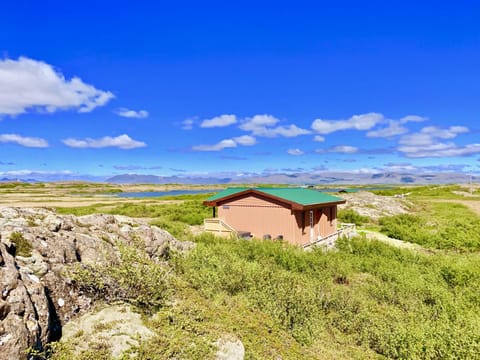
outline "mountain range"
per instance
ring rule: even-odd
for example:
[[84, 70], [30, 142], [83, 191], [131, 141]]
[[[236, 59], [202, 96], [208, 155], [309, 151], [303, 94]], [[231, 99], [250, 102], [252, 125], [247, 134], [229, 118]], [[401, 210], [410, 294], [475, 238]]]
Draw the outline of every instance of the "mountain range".
[[109, 183], [126, 184], [142, 183], [163, 184], [175, 183], [186, 184], [226, 184], [243, 183], [266, 184], [295, 184], [297, 185], [314, 184], [422, 184], [468, 183], [480, 181], [480, 177], [461, 173], [399, 173], [393, 172], [373, 173], [324, 172], [322, 173], [279, 173], [260, 175], [248, 175], [224, 177], [204, 176], [162, 176], [150, 175], [128, 174], [117, 175], [104, 180]]

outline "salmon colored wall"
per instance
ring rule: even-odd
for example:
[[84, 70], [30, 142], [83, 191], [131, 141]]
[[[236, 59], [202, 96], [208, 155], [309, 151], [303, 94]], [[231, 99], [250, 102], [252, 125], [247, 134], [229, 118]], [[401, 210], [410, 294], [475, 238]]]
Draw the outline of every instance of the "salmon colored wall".
[[[282, 234], [284, 239], [293, 244], [301, 245], [311, 242], [311, 237], [309, 211], [292, 211], [284, 203], [267, 198], [257, 194], [250, 194], [245, 196], [219, 203], [218, 206], [218, 217], [222, 219], [229, 225], [238, 231], [248, 231], [252, 233], [254, 237], [261, 238], [268, 233], [273, 239]], [[318, 235], [323, 237], [336, 231], [336, 206], [332, 206], [313, 210], [314, 214], [314, 224], [313, 239], [317, 239]]]
[[283, 234], [284, 239], [295, 242], [295, 234], [297, 231], [295, 224], [292, 220], [291, 210], [281, 203], [276, 203], [256, 195], [251, 195], [247, 197], [231, 200], [226, 203], [220, 203], [218, 207], [218, 217], [224, 219], [224, 221], [238, 231], [248, 231], [252, 233], [254, 237], [261, 238], [268, 233], [273, 238]]

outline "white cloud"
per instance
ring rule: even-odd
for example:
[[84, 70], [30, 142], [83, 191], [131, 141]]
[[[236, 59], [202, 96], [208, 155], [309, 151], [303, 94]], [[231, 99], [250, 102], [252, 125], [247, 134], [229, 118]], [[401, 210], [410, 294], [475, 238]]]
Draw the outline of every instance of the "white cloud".
[[448, 128], [444, 129], [439, 128], [434, 126], [429, 126], [421, 129], [420, 132], [404, 135], [401, 139], [400, 137], [399, 143], [403, 145], [421, 146], [430, 145], [436, 142], [436, 139], [450, 139], [455, 138], [458, 134], [469, 132], [469, 128], [462, 126], [452, 126]]
[[251, 146], [257, 143], [254, 137], [247, 135], [243, 135], [245, 136], [236, 137], [229, 139], [225, 139], [215, 144], [211, 145], [201, 145], [193, 146], [191, 150], [198, 151], [220, 151], [226, 148], [234, 148], [238, 145], [247, 146]]
[[305, 153], [301, 150], [297, 148], [293, 149], [289, 149], [288, 148], [287, 153], [294, 156], [299, 156], [304, 154]]
[[366, 136], [368, 137], [379, 138], [377, 137], [385, 138], [389, 138], [407, 133], [408, 129], [403, 126], [400, 125], [401, 122], [395, 121], [389, 121], [389, 126], [384, 128], [367, 132]]
[[148, 111], [144, 110], [141, 110], [137, 111], [125, 108], [120, 108], [115, 111], [115, 113], [118, 115], [122, 117], [131, 118], [147, 118], [149, 115]]
[[33, 137], [24, 137], [20, 135], [16, 134], [0, 134], [0, 143], [13, 143], [26, 147], [41, 148], [45, 148], [49, 146], [48, 142], [45, 140], [41, 138]]
[[315, 150], [315, 152], [320, 154], [329, 153], [337, 153], [352, 154], [358, 152], [359, 149], [357, 147], [345, 145], [338, 145], [340, 146], [335, 146], [330, 148], [324, 149], [319, 149]]
[[182, 121], [181, 125], [181, 129], [184, 130], [191, 130], [193, 129], [193, 125], [195, 121], [194, 119], [186, 119]]
[[260, 128], [268, 126], [272, 126], [276, 125], [279, 121], [280, 120], [271, 115], [265, 114], [261, 115], [256, 115], [251, 118], [247, 118], [244, 123], [240, 126], [241, 129], [246, 131], [250, 131], [254, 132], [257, 128]]
[[428, 120], [428, 119], [429, 118], [416, 115], [408, 115], [400, 119], [400, 123], [415, 122], [422, 122]]
[[295, 125], [291, 124], [293, 125], [285, 126], [280, 126], [272, 129], [268, 129], [271, 134], [277, 136], [275, 135], [279, 135], [285, 137], [296, 137], [296, 136], [309, 134], [312, 132], [309, 130], [300, 128]]
[[218, 151], [222, 150], [226, 148], [232, 148], [237, 147], [237, 143], [232, 139], [225, 139], [213, 145], [200, 145], [194, 146], [191, 148], [195, 151]]
[[355, 115], [350, 118], [346, 120], [329, 120], [317, 119], [313, 121], [312, 125], [312, 129], [321, 134], [327, 134], [338, 131], [351, 129], [358, 130], [368, 130], [384, 120], [384, 115], [377, 113], [365, 113], [367, 114]]
[[115, 96], [111, 92], [99, 90], [93, 86], [85, 83], [77, 77], [68, 80], [50, 65], [44, 62], [22, 57], [17, 60], [8, 59], [0, 60], [0, 114], [14, 115], [25, 113], [28, 109], [35, 108], [52, 112], [62, 109], [77, 108], [79, 112], [89, 112], [98, 106], [104, 105]]
[[24, 169], [22, 170], [15, 170], [0, 172], [0, 176], [26, 176], [47, 175], [70, 175], [74, 174], [73, 172], [69, 170], [53, 171], [44, 171], [32, 170]]
[[406, 156], [411, 158], [432, 157], [444, 157], [465, 156], [480, 153], [480, 144], [470, 144], [463, 146], [458, 146], [452, 142], [443, 142], [439, 140], [453, 139], [460, 134], [469, 132], [469, 128], [462, 126], [452, 126], [444, 129], [433, 126], [429, 126], [421, 129], [420, 132], [405, 135], [400, 138], [398, 150]]
[[417, 115], [409, 115], [404, 117], [399, 120], [385, 120], [381, 123], [388, 123], [388, 126], [383, 128], [369, 131], [366, 135], [367, 137], [380, 138], [391, 138], [408, 133], [409, 130], [403, 125], [409, 122], [422, 122], [428, 120], [428, 118]]
[[127, 135], [124, 134], [119, 136], [115, 137], [106, 136], [102, 138], [98, 139], [87, 138], [82, 140], [78, 139], [70, 138], [62, 140], [64, 144], [70, 147], [77, 148], [95, 148], [116, 147], [122, 149], [132, 149], [136, 148], [145, 147], [146, 143], [134, 140]]
[[358, 148], [356, 147], [345, 145], [341, 145], [343, 146], [338, 146], [332, 147], [329, 151], [329, 152], [338, 153], [344, 153], [349, 154], [358, 152]]
[[323, 142], [325, 141], [325, 137], [318, 135], [317, 134], [314, 138], [314, 141], [317, 142]]
[[242, 130], [251, 132], [252, 135], [266, 137], [275, 137], [279, 136], [288, 137], [296, 137], [296, 136], [309, 134], [312, 132], [309, 130], [300, 128], [293, 124], [285, 126], [280, 126], [274, 127], [280, 120], [271, 115], [264, 114], [262, 115], [256, 115], [250, 118], [245, 119], [241, 125], [239, 126]]
[[237, 144], [245, 146], [251, 146], [256, 144], [256, 139], [253, 137], [248, 135], [244, 135], [242, 136], [233, 138], [233, 139]]
[[449, 157], [466, 156], [480, 153], [480, 144], [470, 144], [463, 146], [458, 146], [453, 143], [449, 142], [450, 143], [439, 143], [427, 145], [419, 146], [401, 146], [397, 149], [405, 154], [404, 155], [410, 158], [439, 157]]
[[206, 119], [201, 122], [200, 127], [205, 128], [219, 127], [223, 127], [231, 125], [237, 122], [237, 119], [235, 115], [231, 114], [225, 114], [210, 119]]

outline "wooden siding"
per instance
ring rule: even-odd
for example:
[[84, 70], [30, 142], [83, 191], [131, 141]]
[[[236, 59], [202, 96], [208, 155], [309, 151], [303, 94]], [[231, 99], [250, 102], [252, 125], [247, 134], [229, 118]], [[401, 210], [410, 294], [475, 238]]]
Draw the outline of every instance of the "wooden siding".
[[229, 225], [238, 231], [246, 231], [251, 232], [254, 237], [261, 238], [265, 235], [270, 235], [273, 239], [280, 235], [290, 243], [300, 245], [306, 244], [316, 240], [320, 237], [328, 236], [336, 231], [336, 206], [329, 206], [312, 210], [312, 227], [310, 220], [310, 210], [302, 211], [293, 211], [289, 209], [287, 204], [256, 194], [249, 194], [244, 196], [222, 202], [218, 204], [218, 217], [222, 219]]

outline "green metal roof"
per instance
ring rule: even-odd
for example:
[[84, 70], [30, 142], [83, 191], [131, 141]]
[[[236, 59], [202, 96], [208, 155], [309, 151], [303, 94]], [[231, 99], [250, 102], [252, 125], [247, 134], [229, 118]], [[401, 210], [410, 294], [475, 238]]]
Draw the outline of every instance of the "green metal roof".
[[206, 200], [206, 202], [215, 201], [242, 192], [249, 190], [253, 190], [291, 202], [306, 206], [324, 203], [345, 202], [342, 198], [323, 193], [316, 190], [305, 188], [227, 188]]

